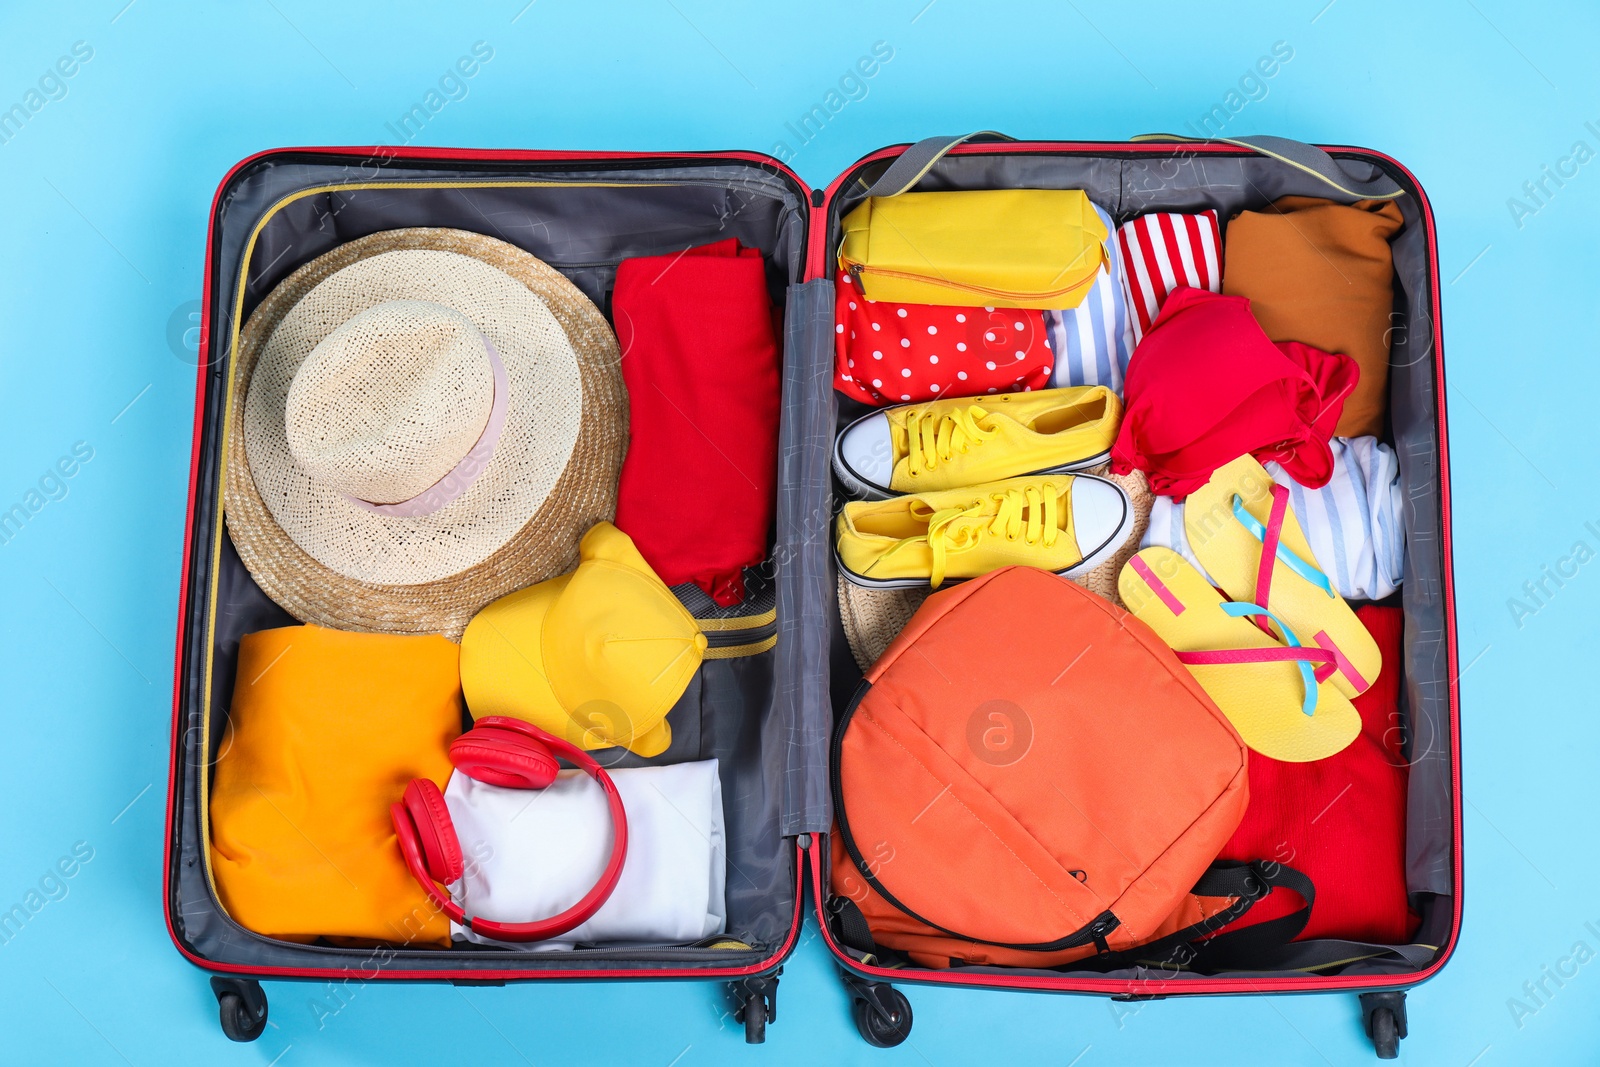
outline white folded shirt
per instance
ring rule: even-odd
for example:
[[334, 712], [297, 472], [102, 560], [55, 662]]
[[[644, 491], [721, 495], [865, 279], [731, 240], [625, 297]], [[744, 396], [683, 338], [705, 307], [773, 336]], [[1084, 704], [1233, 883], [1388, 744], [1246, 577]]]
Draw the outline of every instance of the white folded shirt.
[[[452, 925], [452, 936], [484, 944], [531, 951], [569, 949], [573, 943], [620, 941], [690, 942], [723, 932], [726, 924], [724, 823], [717, 760], [610, 771], [628, 816], [629, 849], [615, 891], [594, 916], [556, 941], [517, 943], [497, 941]], [[453, 899], [470, 915], [503, 922], [530, 922], [554, 916], [581, 900], [601, 875], [610, 855], [613, 831], [602, 789], [582, 771], [564, 771], [544, 790], [508, 789], [482, 783], [456, 771], [443, 793], [467, 864], [463, 878], [450, 887]]]

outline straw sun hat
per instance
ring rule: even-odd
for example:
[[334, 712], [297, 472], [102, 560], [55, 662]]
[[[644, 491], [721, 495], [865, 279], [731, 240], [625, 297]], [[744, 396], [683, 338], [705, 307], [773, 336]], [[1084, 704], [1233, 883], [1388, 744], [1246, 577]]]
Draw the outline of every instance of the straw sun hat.
[[498, 597], [573, 569], [583, 533], [614, 515], [618, 474], [627, 442], [626, 401], [615, 338], [599, 310], [560, 273], [517, 247], [479, 234], [449, 229], [416, 228], [382, 232], [347, 243], [301, 267], [278, 285], [252, 314], [241, 335], [230, 402], [225, 495], [226, 524], [241, 558], [264, 591], [299, 619], [339, 629], [404, 633], [437, 632], [456, 639], [478, 609]]

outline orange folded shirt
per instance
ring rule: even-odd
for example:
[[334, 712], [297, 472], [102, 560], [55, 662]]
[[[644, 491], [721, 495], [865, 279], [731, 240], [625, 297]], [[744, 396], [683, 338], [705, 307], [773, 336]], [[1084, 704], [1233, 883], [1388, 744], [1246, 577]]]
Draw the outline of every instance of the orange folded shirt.
[[1360, 367], [1360, 380], [1346, 401], [1334, 434], [1343, 437], [1384, 435], [1393, 305], [1393, 264], [1389, 241], [1404, 225], [1400, 209], [1393, 201], [1361, 201], [1349, 206], [1318, 198], [1286, 195], [1262, 211], [1243, 211], [1228, 223], [1224, 243], [1223, 293], [1247, 297], [1259, 322], [1273, 342], [1297, 341], [1325, 351], [1349, 355]]
[[210, 805], [213, 874], [222, 905], [233, 919], [258, 934], [289, 941], [387, 942], [419, 947], [449, 947], [449, 923], [426, 898], [403, 864], [388, 812], [413, 777], [432, 778], [442, 789], [451, 771], [446, 747], [460, 733], [462, 712], [458, 646], [442, 637], [342, 632], [305, 624], [246, 635], [241, 642], [230, 718], [214, 769]]

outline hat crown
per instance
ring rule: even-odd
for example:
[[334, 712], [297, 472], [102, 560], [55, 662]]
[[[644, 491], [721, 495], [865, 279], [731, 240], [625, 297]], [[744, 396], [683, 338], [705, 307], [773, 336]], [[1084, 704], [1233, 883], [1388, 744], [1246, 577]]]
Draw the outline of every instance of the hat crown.
[[294, 374], [285, 405], [287, 443], [294, 458], [310, 476], [350, 496], [380, 504], [397, 503], [417, 496], [451, 472], [482, 436], [494, 401], [494, 373], [483, 335], [464, 313], [440, 304], [417, 300], [390, 300], [357, 313], [340, 324], [314, 347]]

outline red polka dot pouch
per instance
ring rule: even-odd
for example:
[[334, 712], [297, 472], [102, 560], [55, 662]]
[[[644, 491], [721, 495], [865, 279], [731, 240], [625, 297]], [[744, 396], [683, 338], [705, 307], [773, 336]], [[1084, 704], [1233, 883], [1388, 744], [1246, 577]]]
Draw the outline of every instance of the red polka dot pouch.
[[1055, 363], [1041, 310], [892, 303], [866, 300], [847, 272], [839, 271], [836, 281], [835, 387], [846, 396], [874, 406], [919, 402], [951, 396], [971, 396], [1038, 389], [1048, 386]]

